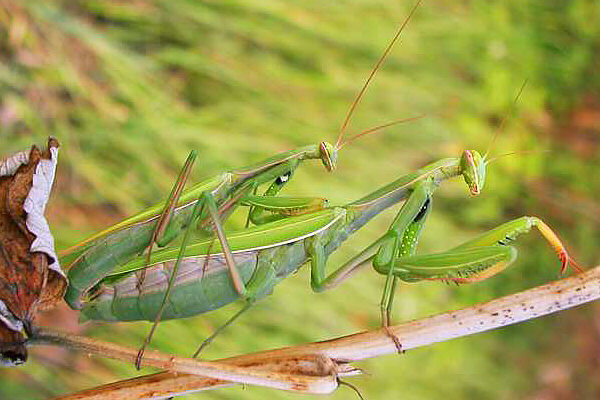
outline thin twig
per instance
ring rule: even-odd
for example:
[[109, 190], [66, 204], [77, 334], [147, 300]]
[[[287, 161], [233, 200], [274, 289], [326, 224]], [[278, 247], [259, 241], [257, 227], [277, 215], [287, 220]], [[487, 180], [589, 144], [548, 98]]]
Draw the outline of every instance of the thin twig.
[[[249, 369], [230, 364], [174, 356], [156, 351], [147, 351], [141, 361], [141, 366], [152, 367], [170, 371], [175, 373], [201, 375], [205, 377], [239, 383], [263, 386], [284, 390], [298, 391], [308, 393], [329, 393], [337, 387], [337, 375], [345, 372], [326, 357], [310, 355], [297, 357], [293, 360], [271, 357], [266, 369]], [[137, 359], [137, 350], [127, 347], [90, 338], [43, 328], [38, 328], [28, 340], [26, 345], [56, 345], [83, 352], [87, 354], [129, 362], [133, 364]]]
[[[404, 350], [411, 349], [463, 336], [474, 334], [536, 318], [598, 299], [600, 295], [600, 266], [586, 272], [541, 286], [457, 311], [452, 311], [390, 327], [389, 332], [397, 337]], [[397, 352], [396, 345], [384, 329], [377, 329], [336, 339], [256, 353], [220, 360], [220, 364], [243, 367], [247, 370], [262, 371], [271, 369], [273, 360], [296, 360], [305, 357], [323, 357], [335, 363], [339, 370], [338, 376], [358, 372], [346, 363]], [[159, 398], [197, 391], [229, 386], [231, 382], [192, 375], [163, 372], [118, 382], [55, 399], [57, 400], [128, 399]]]

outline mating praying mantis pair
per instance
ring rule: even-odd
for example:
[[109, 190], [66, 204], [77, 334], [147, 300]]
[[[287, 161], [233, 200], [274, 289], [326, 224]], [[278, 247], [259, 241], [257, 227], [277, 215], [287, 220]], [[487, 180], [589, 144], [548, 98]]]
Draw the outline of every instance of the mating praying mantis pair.
[[[242, 297], [246, 305], [223, 326], [227, 326], [256, 301], [270, 293], [276, 284], [306, 263], [311, 263], [311, 285], [316, 292], [336, 286], [363, 265], [372, 263], [376, 271], [387, 277], [381, 304], [383, 325], [389, 324], [395, 289], [398, 281], [440, 280], [467, 283], [485, 279], [505, 269], [516, 258], [516, 251], [509, 243], [535, 226], [552, 245], [561, 259], [563, 272], [568, 265], [581, 269], [570, 257], [558, 238], [545, 223], [534, 217], [523, 217], [504, 224], [444, 253], [416, 256], [417, 241], [431, 210], [434, 190], [447, 179], [462, 176], [474, 196], [484, 188], [489, 151], [483, 157], [476, 150], [466, 150], [459, 157], [440, 160], [415, 171], [349, 204], [330, 207], [321, 199], [275, 197], [302, 162], [308, 159], [320, 159], [329, 172], [336, 167], [338, 150], [351, 140], [343, 140], [347, 124], [364, 91], [418, 5], [417, 3], [378, 62], [350, 109], [335, 146], [325, 142], [277, 155], [255, 165], [225, 173], [205, 181], [182, 193], [195, 153], [190, 156], [166, 204], [153, 207], [114, 226], [61, 253], [61, 261], [69, 267], [70, 286], [66, 298], [71, 306], [81, 310], [85, 318], [118, 321], [181, 318], [215, 309]], [[326, 259], [346, 238], [363, 226], [378, 213], [400, 201], [404, 203], [387, 232], [352, 259], [331, 273], [326, 274]], [[238, 232], [226, 233], [221, 225], [238, 206], [250, 207], [249, 219], [254, 225]], [[209, 232], [208, 239], [189, 244], [190, 230], [194, 223]], [[184, 236], [181, 247], [152, 251], [154, 242], [163, 247], [180, 234]], [[263, 196], [256, 196], [258, 186], [271, 183]], [[210, 343], [220, 328], [204, 344]], [[213, 229], [218, 240], [211, 238]]]

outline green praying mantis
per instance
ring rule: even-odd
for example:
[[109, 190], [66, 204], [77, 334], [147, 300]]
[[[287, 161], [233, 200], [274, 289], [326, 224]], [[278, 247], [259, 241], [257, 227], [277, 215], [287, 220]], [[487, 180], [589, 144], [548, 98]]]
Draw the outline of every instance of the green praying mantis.
[[[443, 159], [404, 176], [360, 199], [344, 206], [326, 207], [323, 199], [275, 197], [304, 159], [320, 159], [329, 171], [335, 168], [342, 135], [353, 111], [370, 80], [416, 8], [417, 4], [383, 55], [352, 105], [335, 147], [325, 142], [272, 157], [259, 164], [222, 174], [201, 183], [182, 194], [182, 189], [195, 155], [190, 156], [165, 206], [158, 205], [118, 224], [65, 251], [61, 260], [71, 265], [69, 272], [70, 286], [66, 299], [75, 308], [80, 308], [84, 318], [113, 321], [158, 320], [187, 317], [211, 311], [242, 297], [247, 304], [202, 344], [197, 353], [219, 333], [258, 300], [271, 293], [276, 285], [307, 262], [311, 263], [311, 285], [316, 292], [330, 289], [346, 279], [361, 266], [371, 262], [377, 272], [387, 277], [381, 302], [382, 324], [389, 325], [395, 289], [399, 280], [407, 282], [434, 280], [468, 283], [483, 280], [507, 268], [516, 259], [516, 250], [508, 244], [535, 226], [554, 248], [561, 259], [563, 273], [569, 264], [577, 270], [582, 270], [571, 258], [555, 233], [540, 218], [523, 217], [504, 224], [474, 239], [443, 253], [428, 255], [416, 255], [417, 242], [429, 214], [435, 189], [445, 180], [462, 175], [472, 195], [478, 195], [484, 187], [489, 152], [482, 156], [476, 150], [467, 150], [458, 158]], [[327, 258], [347, 238], [380, 212], [400, 201], [405, 202], [387, 232], [352, 259], [328, 275], [326, 266]], [[222, 223], [237, 206], [250, 206], [249, 219], [256, 225], [238, 232], [225, 234]], [[188, 245], [190, 228], [197, 219], [207, 231], [211, 222], [219, 242], [211, 238]], [[182, 247], [151, 251], [153, 242], [164, 245], [185, 231]], [[264, 196], [255, 196], [258, 186], [272, 182]], [[400, 351], [402, 345], [391, 337]], [[147, 255], [137, 255], [150, 247]]]
[[[69, 289], [64, 299], [74, 308], [81, 308], [81, 297], [89, 282], [98, 282], [113, 270], [115, 266], [148, 249], [148, 260], [152, 254], [152, 245], [165, 246], [181, 233], [191, 221], [190, 216], [195, 205], [199, 205], [202, 211], [197, 217], [203, 222], [199, 225], [206, 230], [210, 230], [209, 223], [213, 224], [216, 235], [224, 249], [232, 278], [236, 283], [237, 290], [243, 294], [240, 280], [228, 250], [228, 242], [223, 229], [223, 221], [250, 195], [255, 196], [257, 189], [264, 184], [272, 182], [263, 195], [273, 199], [288, 182], [301, 163], [306, 160], [320, 160], [326, 169], [331, 172], [336, 168], [339, 150], [347, 144], [364, 135], [370, 134], [392, 125], [413, 120], [420, 117], [397, 120], [362, 132], [346, 139], [346, 129], [355, 110], [371, 81], [421, 2], [417, 1], [379, 59], [359, 92], [351, 104], [340, 130], [335, 146], [325, 141], [275, 155], [252, 165], [220, 174], [197, 184], [186, 191], [182, 192], [197, 152], [191, 152], [165, 205], [158, 204], [147, 209], [89, 237], [77, 244], [60, 252], [59, 257], [64, 264], [71, 266]], [[252, 208], [248, 217], [257, 220], [267, 212], [266, 218], [271, 220], [322, 208], [322, 200], [311, 204], [286, 198], [283, 203], [277, 201]]]
[[[152, 207], [94, 235], [60, 254], [61, 262], [70, 265], [69, 278], [70, 283], [66, 298], [67, 302], [74, 308], [80, 308], [82, 294], [90, 284], [98, 282], [114, 270], [116, 265], [122, 264], [133, 256], [142, 252], [154, 242], [163, 247], [175, 238], [190, 222], [190, 216], [196, 204], [203, 206], [207, 211], [203, 213], [202, 218], [210, 218], [215, 227], [215, 231], [223, 247], [228, 248], [222, 225], [224, 213], [233, 211], [240, 201], [262, 184], [273, 181], [266, 194], [273, 197], [286, 184], [302, 161], [309, 159], [320, 159], [329, 171], [335, 168], [337, 157], [337, 150], [330, 144], [323, 142], [315, 146], [307, 146], [300, 149], [279, 154], [255, 165], [221, 174], [200, 183], [180, 195], [183, 185], [179, 184], [175, 186], [164, 207], [160, 204]], [[196, 154], [192, 151], [178, 180], [183, 183], [188, 174]], [[166, 214], [169, 218], [161, 220]], [[233, 275], [238, 271], [232, 270]]]
[[[541, 220], [535, 217], [522, 217], [503, 224], [446, 252], [427, 255], [416, 255], [417, 242], [432, 207], [432, 198], [436, 189], [443, 181], [462, 176], [472, 195], [478, 195], [485, 185], [487, 158], [474, 150], [466, 150], [457, 158], [442, 159], [406, 175], [358, 200], [342, 206], [333, 206], [275, 221], [260, 224], [228, 235], [228, 241], [246, 291], [246, 305], [200, 347], [208, 343], [222, 330], [258, 300], [271, 293], [277, 284], [306, 263], [310, 261], [312, 289], [318, 292], [332, 288], [346, 279], [361, 266], [371, 262], [377, 272], [386, 276], [387, 280], [381, 305], [384, 327], [389, 323], [394, 290], [398, 280], [409, 282], [428, 280], [470, 283], [486, 279], [504, 270], [516, 259], [517, 251], [509, 244], [522, 234], [536, 227], [559, 255], [563, 273], [569, 264], [580, 272], [581, 267], [570, 257], [557, 235]], [[170, 278], [174, 279], [173, 290], [162, 314], [162, 319], [182, 318], [216, 309], [241, 297], [231, 280], [222, 246], [211, 249], [211, 239], [176, 248], [155, 251], [149, 264], [142, 255], [120, 266], [86, 292], [86, 300], [81, 311], [85, 318], [112, 321], [154, 320], [168, 289]], [[342, 266], [327, 274], [327, 259], [346, 239], [379, 213], [400, 201], [405, 201], [386, 233]], [[243, 203], [248, 206], [262, 207], [270, 205], [270, 198], [250, 195]], [[141, 283], [137, 274], [142, 269], [146, 270], [145, 280]], [[177, 274], [173, 275], [176, 263], [182, 264]]]
[[[341, 130], [336, 147], [325, 142], [277, 155], [255, 165], [222, 174], [198, 184], [182, 194], [182, 189], [195, 155], [190, 156], [165, 206], [157, 205], [102, 232], [63, 252], [60, 260], [71, 265], [69, 272], [70, 286], [66, 299], [72, 307], [81, 309], [84, 318], [114, 321], [159, 320], [185, 317], [213, 310], [240, 298], [246, 299], [246, 305], [204, 343], [209, 343], [215, 336], [259, 299], [269, 294], [280, 281], [306, 263], [311, 262], [311, 285], [316, 292], [332, 288], [347, 278], [362, 265], [372, 263], [376, 271], [387, 276], [381, 302], [382, 324], [389, 324], [397, 281], [439, 280], [466, 283], [485, 279], [503, 270], [515, 260], [516, 251], [509, 243], [535, 226], [552, 245], [561, 258], [563, 273], [569, 263], [577, 270], [581, 269], [569, 256], [559, 239], [545, 223], [534, 217], [524, 217], [504, 224], [478, 238], [443, 253], [421, 256], [416, 255], [417, 241], [430, 212], [434, 191], [444, 180], [461, 175], [474, 196], [484, 188], [488, 157], [469, 149], [458, 158], [445, 159], [422, 168], [346, 206], [326, 207], [323, 199], [275, 197], [304, 159], [320, 159], [328, 171], [335, 169], [342, 136], [352, 113], [368, 84], [417, 7], [417, 3], [378, 62], [352, 105]], [[327, 276], [326, 258], [349, 236], [383, 210], [404, 199], [404, 204], [387, 232], [355, 257]], [[249, 218], [256, 226], [226, 235], [221, 224], [233, 210], [241, 205], [250, 207]], [[208, 231], [213, 223], [218, 243], [211, 238], [187, 246], [190, 227], [196, 219]], [[164, 245], [185, 230], [184, 241], [180, 248], [168, 248], [151, 253], [151, 244]], [[254, 195], [258, 186], [273, 182], [262, 197]], [[138, 255], [150, 246], [147, 256]]]

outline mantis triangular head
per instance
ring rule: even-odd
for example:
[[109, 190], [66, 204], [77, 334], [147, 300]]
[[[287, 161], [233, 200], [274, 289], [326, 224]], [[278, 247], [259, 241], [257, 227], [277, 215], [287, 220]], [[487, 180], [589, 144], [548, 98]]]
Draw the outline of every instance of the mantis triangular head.
[[324, 141], [319, 144], [320, 158], [327, 171], [331, 172], [336, 168], [338, 157], [338, 148], [334, 146], [327, 142]]
[[487, 163], [485, 157], [482, 157], [478, 151], [474, 150], [465, 150], [460, 159], [459, 165], [461, 173], [472, 195], [478, 195], [481, 191], [485, 183], [486, 173], [486, 165]]

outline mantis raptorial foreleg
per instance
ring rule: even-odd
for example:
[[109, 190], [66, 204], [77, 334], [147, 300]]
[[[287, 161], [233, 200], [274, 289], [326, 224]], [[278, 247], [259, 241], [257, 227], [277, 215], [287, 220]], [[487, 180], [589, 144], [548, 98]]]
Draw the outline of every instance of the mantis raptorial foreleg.
[[505, 269], [516, 259], [517, 250], [509, 244], [517, 239], [520, 235], [528, 232], [535, 227], [551, 245], [561, 261], [561, 273], [564, 273], [570, 264], [578, 273], [584, 270], [569, 255], [558, 237], [540, 218], [524, 216], [505, 223], [483, 234], [452, 249], [442, 253], [428, 255], [401, 257], [396, 259], [393, 266], [393, 273], [404, 281], [427, 280], [436, 280], [449, 281], [457, 283], [474, 283], [488, 278], [495, 275]]
[[433, 180], [429, 178], [415, 184], [412, 192], [393, 221], [378, 250], [374, 260], [374, 264], [387, 266], [388, 271], [380, 306], [383, 326], [388, 326], [390, 319], [391, 305], [396, 284], [396, 278], [391, 272], [394, 261], [398, 256], [414, 254], [418, 238], [430, 209], [431, 199], [431, 195], [435, 187]]
[[376, 271], [387, 276], [386, 283], [381, 304], [383, 326], [389, 325], [393, 299], [393, 292], [397, 278], [406, 282], [426, 280], [436, 280], [459, 283], [474, 283], [491, 277], [509, 267], [517, 256], [517, 250], [509, 244], [522, 234], [528, 232], [535, 226], [554, 249], [562, 262], [561, 273], [565, 272], [568, 264], [580, 273], [583, 269], [570, 257], [557, 235], [543, 221], [536, 217], [522, 217], [503, 224], [446, 252], [428, 255], [415, 255], [417, 242], [431, 207], [430, 192], [436, 185], [429, 186], [425, 182], [415, 188], [401, 209], [388, 232], [389, 238], [385, 240], [373, 261]]
[[318, 211], [324, 209], [327, 205], [327, 200], [323, 198], [311, 197], [280, 197], [252, 196], [248, 195], [242, 202], [243, 205], [247, 205], [251, 207], [249, 215], [249, 220], [256, 225], [260, 225], [282, 219], [290, 216], [303, 214]]

